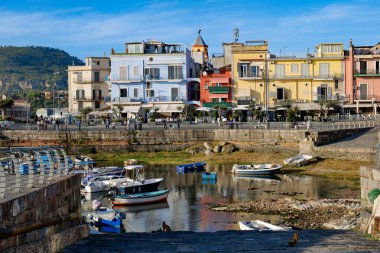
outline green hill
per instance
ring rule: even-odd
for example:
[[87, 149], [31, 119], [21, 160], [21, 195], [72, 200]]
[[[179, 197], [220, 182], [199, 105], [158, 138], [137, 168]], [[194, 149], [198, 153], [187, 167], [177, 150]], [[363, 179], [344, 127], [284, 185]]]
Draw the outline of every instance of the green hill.
[[24, 97], [27, 92], [31, 90], [38, 90], [42, 91], [47, 90], [51, 90], [52, 85], [56, 83], [55, 89], [67, 89], [67, 72], [66, 72], [68, 65], [83, 65], [84, 63], [79, 59], [70, 55], [62, 50], [47, 47], [31, 46], [26, 47], [2, 46], [0, 49], [0, 94], [8, 95], [17, 98]]

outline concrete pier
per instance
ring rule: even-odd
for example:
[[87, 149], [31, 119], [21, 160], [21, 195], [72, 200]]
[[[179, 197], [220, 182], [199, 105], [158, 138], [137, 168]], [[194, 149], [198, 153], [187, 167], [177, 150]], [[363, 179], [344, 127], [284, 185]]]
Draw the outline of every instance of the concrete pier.
[[131, 233], [119, 235], [93, 235], [74, 244], [66, 248], [61, 252], [65, 253], [78, 252], [89, 252], [93, 253], [102, 252], [127, 252], [142, 253], [155, 252], [159, 253], [186, 252], [216, 252], [220, 253], [233, 252], [330, 252], [338, 253], [339, 252], [380, 252], [380, 243], [357, 232], [337, 230], [301, 230], [299, 233], [299, 241], [297, 246], [293, 247], [288, 247], [288, 241], [292, 238], [294, 231], [279, 232], [237, 231], [223, 231], [212, 233], [178, 232], [136, 233]]

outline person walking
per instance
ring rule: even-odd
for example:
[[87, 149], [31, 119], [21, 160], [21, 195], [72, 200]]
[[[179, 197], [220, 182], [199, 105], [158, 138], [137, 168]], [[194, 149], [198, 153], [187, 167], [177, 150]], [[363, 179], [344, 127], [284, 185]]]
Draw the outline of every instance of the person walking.
[[77, 121], [79, 131], [81, 131], [81, 119], [79, 119], [78, 122]]
[[109, 119], [106, 119], [106, 129], [109, 129]]
[[167, 129], [167, 123], [166, 119], [163, 119], [164, 130], [165, 129]]
[[180, 129], [181, 121], [179, 117], [177, 119], [177, 123], [178, 129]]

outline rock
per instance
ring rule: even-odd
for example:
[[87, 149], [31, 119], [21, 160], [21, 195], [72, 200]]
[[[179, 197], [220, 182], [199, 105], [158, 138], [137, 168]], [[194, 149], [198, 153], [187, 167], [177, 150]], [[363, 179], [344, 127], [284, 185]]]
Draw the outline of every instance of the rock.
[[201, 146], [193, 146], [186, 149], [186, 152], [193, 155], [201, 152], [205, 151], [205, 147], [203, 145]]
[[224, 146], [229, 143], [223, 141], [223, 142], [220, 143], [220, 146]]
[[208, 156], [213, 154], [213, 151], [211, 150], [207, 150], [206, 148], [205, 152], [206, 153], [204, 154]]
[[216, 145], [213, 150], [215, 153], [220, 153], [222, 150], [222, 146]]
[[205, 143], [203, 144], [206, 149], [206, 150], [211, 151], [213, 149], [211, 145], [207, 142], [203, 142]]
[[222, 153], [231, 153], [235, 151], [236, 150], [236, 146], [235, 148], [234, 144], [225, 144], [227, 145], [223, 146], [222, 151]]

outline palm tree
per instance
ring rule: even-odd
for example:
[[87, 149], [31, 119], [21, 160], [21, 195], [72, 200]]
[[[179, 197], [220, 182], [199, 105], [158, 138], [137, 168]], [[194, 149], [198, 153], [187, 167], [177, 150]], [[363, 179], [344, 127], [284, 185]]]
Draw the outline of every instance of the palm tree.
[[14, 101], [11, 99], [2, 99], [4, 100], [0, 100], [0, 107], [2, 111], [2, 118], [4, 121], [6, 112], [7, 109], [12, 107], [14, 105]]

